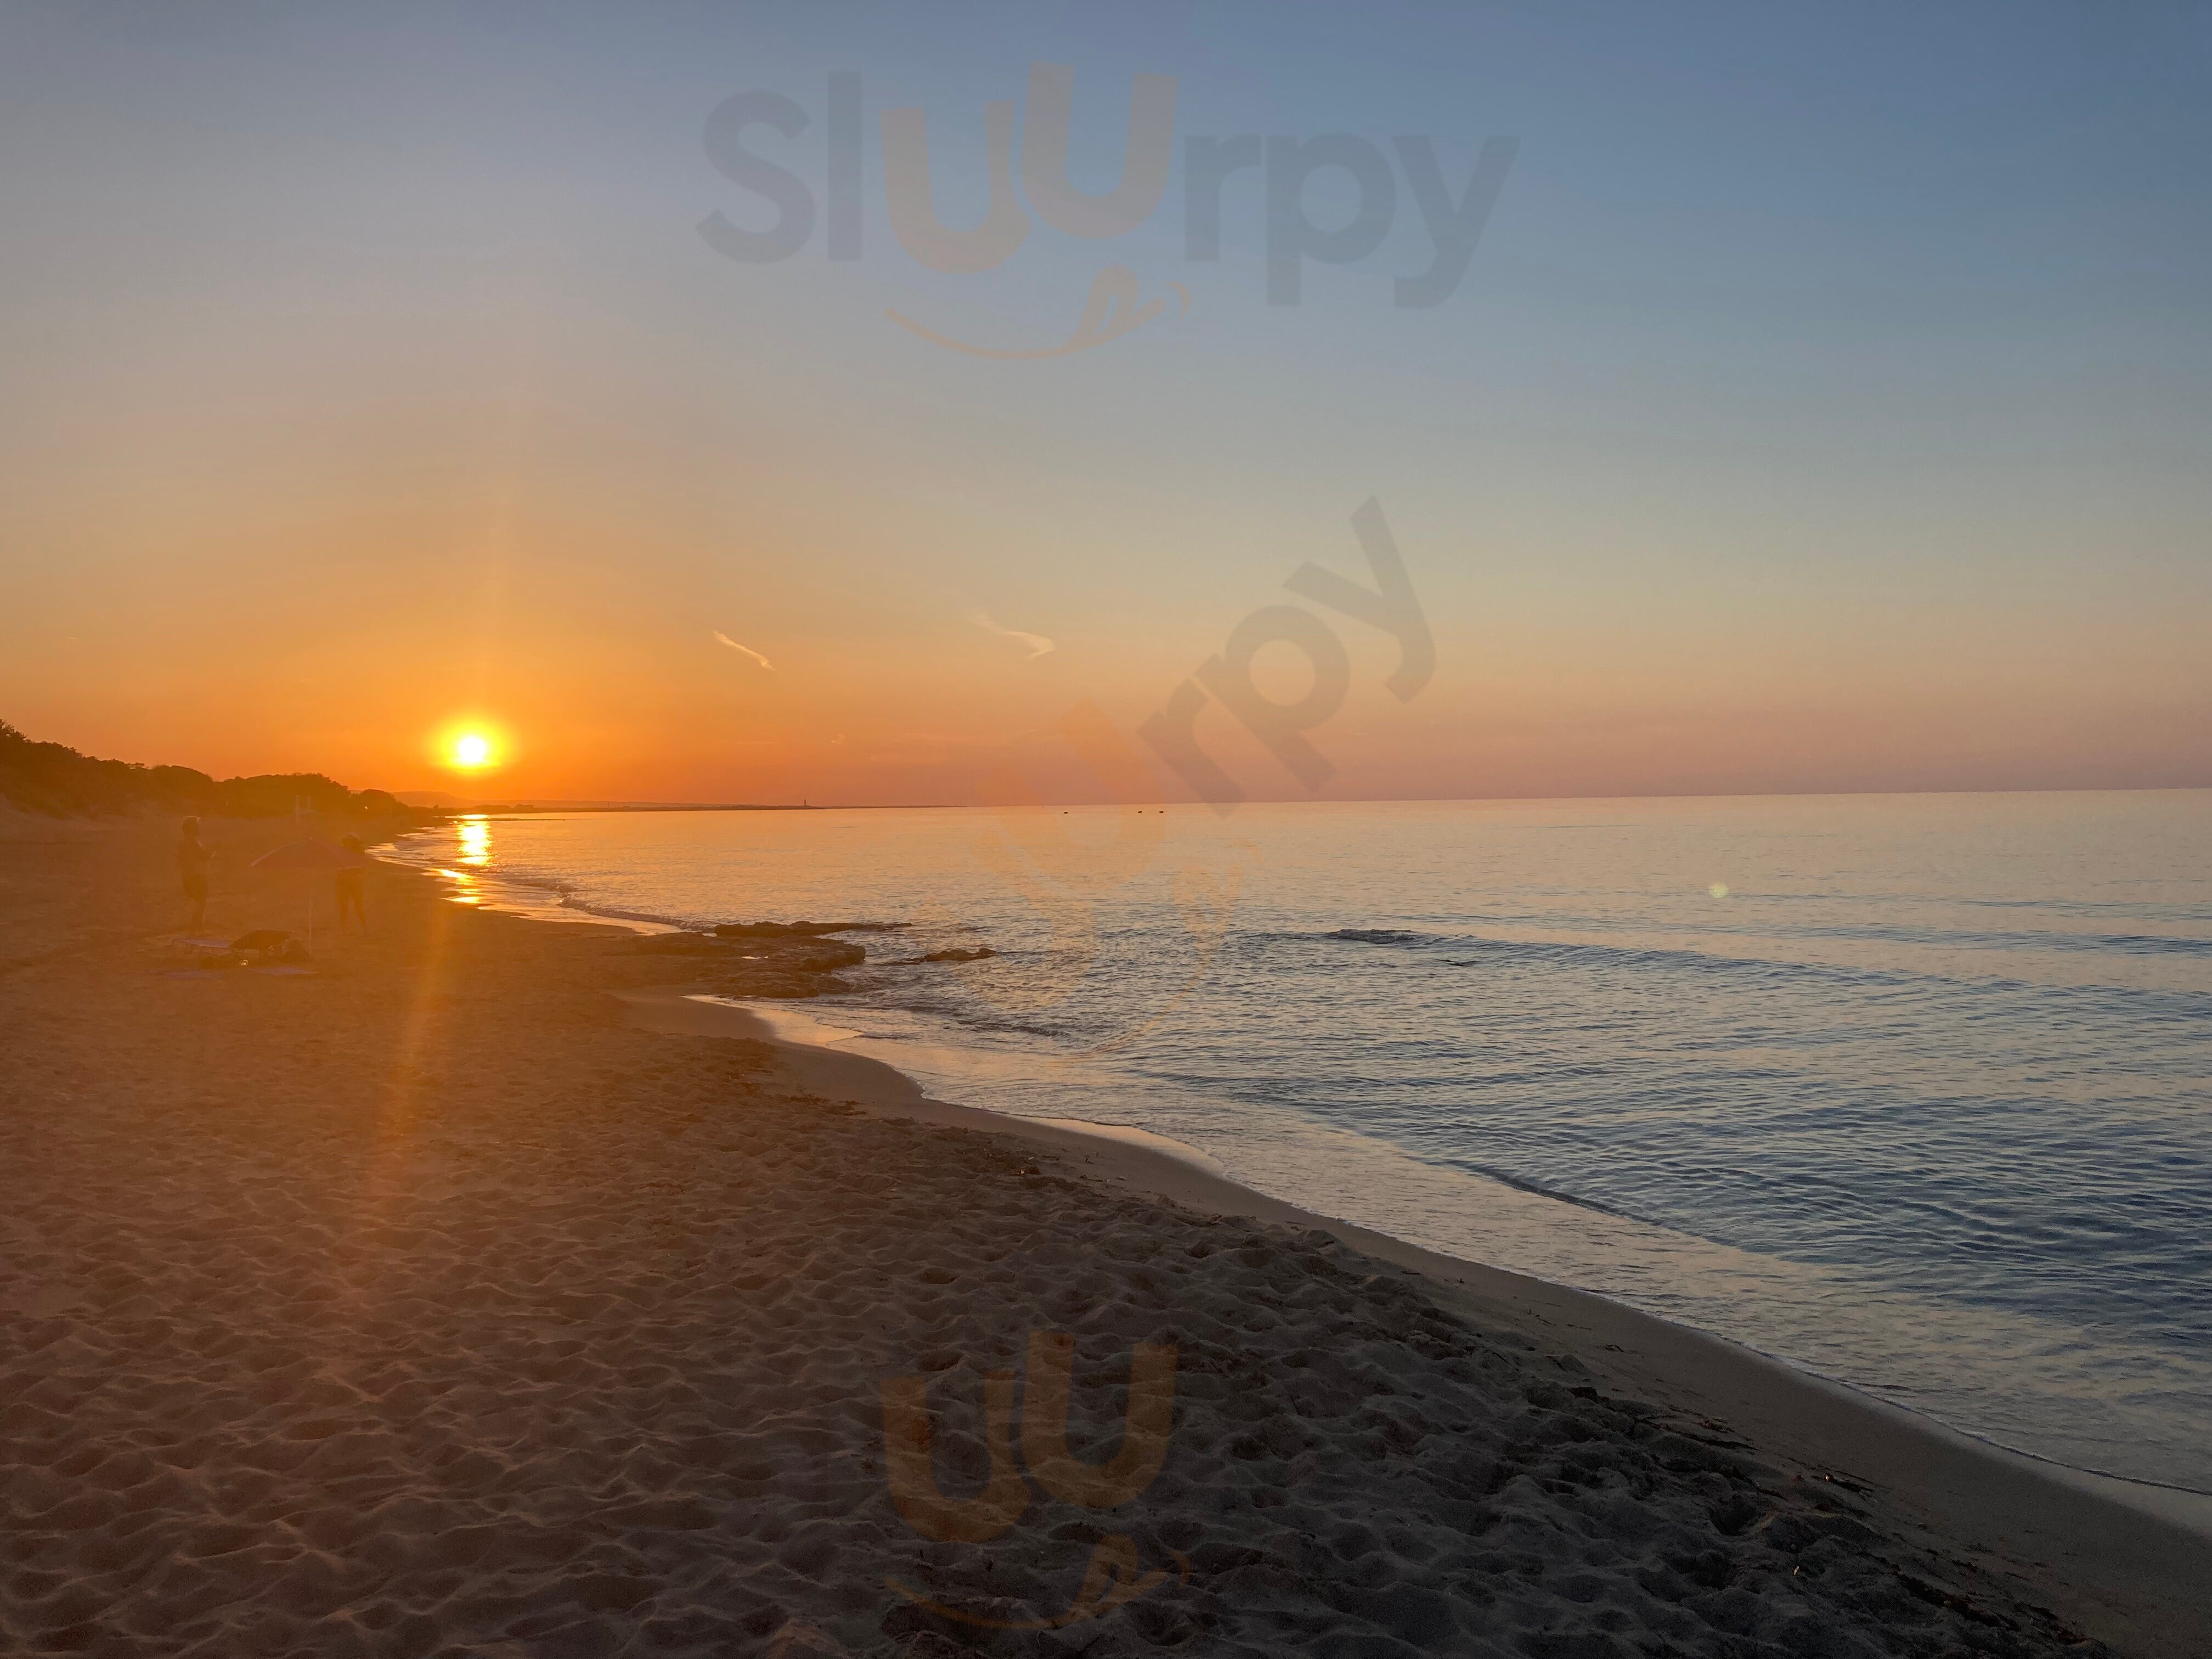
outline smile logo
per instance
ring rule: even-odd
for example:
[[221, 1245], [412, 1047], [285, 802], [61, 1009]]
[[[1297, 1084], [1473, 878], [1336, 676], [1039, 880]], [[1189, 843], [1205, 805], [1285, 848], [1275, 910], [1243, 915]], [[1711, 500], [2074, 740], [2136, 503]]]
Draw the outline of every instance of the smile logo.
[[[932, 1463], [932, 1424], [924, 1376], [901, 1376], [881, 1383], [888, 1486], [898, 1513], [918, 1534], [933, 1541], [981, 1544], [1000, 1537], [1018, 1522], [1032, 1501], [1031, 1479], [1053, 1499], [1100, 1511], [1125, 1506], [1147, 1490], [1164, 1466], [1172, 1423], [1176, 1352], [1173, 1343], [1138, 1343], [1133, 1354], [1121, 1447], [1111, 1459], [1097, 1464], [1076, 1456], [1067, 1442], [1074, 1338], [1060, 1332], [1034, 1332], [1030, 1338], [1018, 1463], [1014, 1443], [1016, 1373], [1001, 1370], [985, 1374], [985, 1421], [991, 1474], [981, 1492], [968, 1498], [947, 1498], [937, 1484]], [[886, 1585], [910, 1602], [955, 1622], [988, 1629], [1038, 1630], [1066, 1626], [1104, 1615], [1141, 1597], [1168, 1580], [1164, 1570], [1144, 1571], [1134, 1539], [1115, 1533], [1095, 1546], [1082, 1583], [1068, 1608], [1055, 1615], [1031, 1620], [1002, 1620], [951, 1607], [896, 1577]], [[1170, 1549], [1185, 1583], [1190, 1576], [1188, 1557]]]

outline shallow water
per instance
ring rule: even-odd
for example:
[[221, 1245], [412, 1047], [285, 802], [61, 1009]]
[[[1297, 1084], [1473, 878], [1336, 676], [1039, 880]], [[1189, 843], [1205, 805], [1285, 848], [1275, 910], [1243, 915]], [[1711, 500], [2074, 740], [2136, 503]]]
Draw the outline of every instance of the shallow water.
[[[471, 822], [410, 840], [404, 855], [448, 871], [468, 897], [678, 922], [847, 918], [910, 921], [841, 995], [802, 1010], [951, 1098], [1020, 1114], [1127, 1123], [1189, 1143], [1253, 1187], [1431, 1247], [1593, 1290], [1737, 1340], [2017, 1449], [2131, 1478], [2212, 1489], [2212, 791], [2123, 793], [1245, 806], [1224, 821], [1204, 809], [999, 815], [982, 810], [538, 816]], [[956, 942], [1004, 953], [971, 966], [887, 964]]]

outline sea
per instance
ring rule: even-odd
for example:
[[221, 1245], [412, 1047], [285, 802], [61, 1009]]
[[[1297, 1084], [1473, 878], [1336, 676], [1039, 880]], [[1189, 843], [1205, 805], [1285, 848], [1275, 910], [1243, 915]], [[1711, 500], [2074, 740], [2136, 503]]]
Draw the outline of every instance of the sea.
[[[2212, 791], [1250, 805], [1238, 806], [528, 813], [464, 817], [402, 841], [394, 856], [441, 872], [459, 902], [653, 928], [744, 921], [896, 922], [839, 994], [760, 1007], [793, 1039], [843, 1043], [907, 1071], [938, 1097], [1009, 1114], [1124, 1126], [1169, 1139], [1248, 1187], [1433, 1249], [1587, 1290], [1723, 1337], [2017, 1452], [2136, 1481], [2212, 1492]], [[994, 953], [968, 963], [919, 960], [952, 949]]]

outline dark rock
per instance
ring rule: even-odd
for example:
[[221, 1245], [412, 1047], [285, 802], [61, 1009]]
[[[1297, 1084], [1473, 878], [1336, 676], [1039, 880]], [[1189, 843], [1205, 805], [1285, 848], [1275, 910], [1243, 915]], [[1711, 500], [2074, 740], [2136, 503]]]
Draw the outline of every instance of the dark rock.
[[711, 933], [687, 931], [639, 939], [632, 948], [641, 954], [687, 958], [700, 963], [697, 971], [719, 994], [737, 997], [798, 999], [848, 991], [852, 988], [836, 975], [838, 970], [859, 965], [867, 957], [864, 946], [824, 934], [846, 931], [884, 931], [887, 924], [722, 924]]
[[856, 932], [888, 932], [904, 927], [904, 923], [848, 922], [823, 923], [809, 922], [779, 923], [775, 922], [727, 923], [714, 926], [713, 933], [721, 939], [811, 939], [828, 934]]
[[733, 997], [785, 1000], [801, 999], [849, 991], [851, 984], [832, 975], [797, 974], [772, 969], [732, 975], [717, 983], [718, 994]]
[[712, 956], [724, 953], [727, 947], [712, 936], [690, 932], [678, 933], [645, 937], [635, 941], [633, 949], [639, 953], [653, 955], [684, 955]]

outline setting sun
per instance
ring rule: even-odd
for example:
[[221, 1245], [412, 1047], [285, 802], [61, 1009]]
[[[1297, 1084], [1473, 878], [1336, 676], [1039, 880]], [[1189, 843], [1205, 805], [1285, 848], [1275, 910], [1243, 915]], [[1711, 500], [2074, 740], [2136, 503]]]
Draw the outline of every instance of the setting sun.
[[450, 724], [429, 738], [425, 749], [426, 757], [441, 768], [452, 772], [478, 774], [496, 769], [507, 760], [510, 745], [504, 732], [497, 725], [477, 718]]

